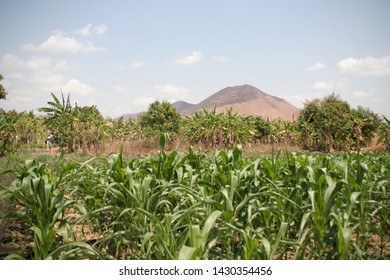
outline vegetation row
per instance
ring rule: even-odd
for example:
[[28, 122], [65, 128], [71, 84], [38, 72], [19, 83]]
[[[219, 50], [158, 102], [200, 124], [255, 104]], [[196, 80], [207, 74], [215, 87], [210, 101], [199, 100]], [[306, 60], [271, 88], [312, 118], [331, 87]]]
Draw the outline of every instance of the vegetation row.
[[14, 111], [6, 112], [0, 108], [0, 156], [19, 149], [24, 144], [29, 142], [29, 148], [44, 148], [44, 140], [49, 134], [53, 134], [59, 146], [65, 148], [70, 152], [81, 151], [87, 153], [99, 154], [103, 146], [116, 140], [122, 142], [140, 142], [147, 146], [158, 146], [158, 138], [161, 133], [168, 133], [174, 147], [194, 145], [199, 145], [209, 148], [232, 148], [238, 144], [245, 146], [253, 144], [282, 144], [288, 146], [296, 146], [303, 150], [330, 152], [334, 151], [358, 150], [375, 141], [381, 144], [384, 149], [390, 150], [390, 122], [385, 116], [381, 117], [374, 113], [370, 109], [361, 107], [355, 109], [350, 107], [348, 103], [342, 100], [338, 96], [332, 95], [306, 103], [297, 121], [268, 120], [258, 116], [242, 116], [230, 109], [223, 113], [218, 113], [214, 110], [203, 110], [183, 119], [170, 103], [156, 101], [149, 106], [148, 111], [138, 117], [127, 120], [120, 119], [116, 120], [106, 119], [102, 116], [95, 106], [87, 107], [71, 106], [69, 95], [66, 103], [63, 96], [61, 101], [52, 93], [53, 101], [48, 102], [48, 107], [38, 109], [45, 115], [37, 116], [32, 113], [18, 113]]
[[[389, 225], [390, 154], [386, 152], [378, 153], [360, 151], [375, 140], [385, 150], [390, 150], [390, 122], [385, 116], [381, 117], [366, 108], [352, 108], [335, 94], [306, 103], [297, 121], [268, 120], [261, 117], [239, 115], [231, 110], [222, 113], [204, 110], [182, 119], [169, 102], [153, 102], [147, 112], [136, 118], [128, 120], [105, 119], [95, 106], [87, 107], [72, 106], [69, 98], [60, 100], [53, 93], [47, 107], [38, 109], [45, 115], [0, 111], [0, 228], [18, 232], [12, 238], [14, 252], [1, 257], [8, 259], [384, 259], [390, 259]], [[101, 155], [104, 146], [115, 143], [140, 143], [145, 146], [160, 147], [157, 154], [127, 159], [122, 151], [106, 156], [93, 157], [83, 160], [71, 158], [69, 152], [82, 152]], [[242, 147], [253, 144], [296, 146], [302, 151], [297, 153], [280, 152], [269, 155], [242, 156]], [[20, 163], [20, 150], [34, 151], [49, 148], [43, 143], [48, 134], [54, 135], [49, 141], [61, 147], [59, 155], [48, 155], [45, 161], [28, 154], [26, 162]], [[206, 153], [194, 150], [193, 146], [207, 147], [215, 151]], [[310, 153], [310, 151], [344, 151], [339, 153]]]
[[[14, 171], [14, 179], [11, 186], [1, 189], [2, 198], [18, 208], [6, 215], [5, 220], [14, 219], [22, 224], [21, 231], [27, 245], [19, 252], [6, 258], [57, 259], [298, 259], [389, 259], [389, 215], [390, 157], [388, 153], [376, 154], [370, 153], [362, 154], [320, 155], [279, 153], [269, 157], [243, 158], [241, 148], [238, 146], [231, 150], [221, 150], [210, 156], [190, 149], [185, 153], [175, 150], [167, 154], [162, 149], [157, 156], [139, 157], [125, 160], [121, 153], [105, 157], [92, 158], [84, 162], [66, 161], [63, 154], [52, 162], [44, 164], [33, 160], [28, 160]], [[161, 146], [165, 147], [166, 135], [161, 138]]]

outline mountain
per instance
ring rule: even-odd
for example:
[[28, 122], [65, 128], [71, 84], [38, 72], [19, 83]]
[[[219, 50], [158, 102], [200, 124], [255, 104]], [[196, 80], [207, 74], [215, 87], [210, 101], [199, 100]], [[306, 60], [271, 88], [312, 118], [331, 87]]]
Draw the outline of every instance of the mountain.
[[[292, 120], [297, 118], [300, 110], [283, 99], [266, 93], [250, 85], [246, 84], [244, 85], [236, 86], [224, 88], [197, 104], [193, 104], [183, 101], [178, 101], [171, 104], [183, 116], [191, 115], [198, 111], [215, 109], [217, 113], [225, 112], [228, 108], [232, 108], [233, 112], [237, 112], [241, 115], [247, 116], [251, 115], [256, 116], [261, 116], [267, 119], [273, 119]], [[125, 119], [127, 119], [139, 116], [141, 113], [135, 114], [128, 114], [121, 116]]]
[[172, 104], [172, 105], [178, 112], [182, 112], [191, 108], [196, 105], [194, 104], [193, 104], [183, 101], [178, 101], [173, 103]]
[[[223, 89], [214, 94], [197, 104], [184, 109], [176, 109], [184, 116], [193, 114], [197, 111], [204, 109], [211, 110], [215, 108], [217, 113], [224, 112], [229, 108], [233, 108], [233, 112], [238, 112], [239, 114], [249, 116], [249, 115], [260, 116], [270, 119], [275, 119], [292, 120], [297, 117], [299, 113], [299, 109], [294, 106], [283, 99], [266, 93], [250, 85], [244, 85], [229, 87]], [[182, 104], [183, 101], [175, 102], [176, 103]], [[187, 103], [185, 104], [192, 105]]]
[[115, 120], [119, 120], [121, 119], [125, 121], [129, 120], [130, 119], [134, 119], [138, 118], [141, 114], [145, 113], [144, 111], [142, 112], [130, 114], [124, 114], [116, 118], [115, 119]]

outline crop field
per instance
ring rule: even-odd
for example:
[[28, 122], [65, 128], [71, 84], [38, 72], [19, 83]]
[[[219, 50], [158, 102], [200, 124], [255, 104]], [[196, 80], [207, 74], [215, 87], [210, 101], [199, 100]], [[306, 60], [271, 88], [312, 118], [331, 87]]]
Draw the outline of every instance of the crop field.
[[24, 246], [4, 257], [8, 259], [226, 259], [321, 259], [390, 259], [390, 223], [389, 219], [390, 153], [356, 153], [322, 154], [281, 152], [270, 155], [243, 156], [241, 146], [208, 154], [190, 148], [185, 152], [178, 151], [164, 152], [165, 139], [161, 138], [161, 150], [157, 155], [132, 158], [125, 158], [121, 152], [107, 157], [95, 157], [80, 161], [68, 161], [62, 154], [51, 163], [44, 163], [31, 159], [12, 171], [3, 171], [1, 176], [12, 175], [12, 184], [1, 187], [1, 201], [11, 209], [3, 219], [3, 225], [17, 224], [19, 240]]

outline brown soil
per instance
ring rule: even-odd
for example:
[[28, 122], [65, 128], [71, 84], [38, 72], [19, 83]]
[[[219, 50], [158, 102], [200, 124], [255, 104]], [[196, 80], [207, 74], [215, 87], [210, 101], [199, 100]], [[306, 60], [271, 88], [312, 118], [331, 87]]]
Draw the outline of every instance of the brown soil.
[[[21, 225], [12, 219], [7, 219], [3, 221], [5, 222], [0, 223], [0, 259], [4, 259], [8, 255], [19, 252], [27, 246], [25, 241], [25, 237], [21, 234], [22, 230]], [[4, 217], [9, 211], [8, 207], [4, 203], [0, 202], [0, 217]]]

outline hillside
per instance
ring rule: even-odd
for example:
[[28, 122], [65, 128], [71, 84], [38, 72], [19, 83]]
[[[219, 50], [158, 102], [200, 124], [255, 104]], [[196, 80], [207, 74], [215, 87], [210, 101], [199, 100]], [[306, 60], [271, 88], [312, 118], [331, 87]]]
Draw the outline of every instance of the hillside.
[[189, 115], [193, 114], [197, 111], [204, 109], [210, 110], [215, 108], [217, 112], [225, 112], [227, 108], [232, 108], [234, 112], [237, 112], [242, 115], [248, 115], [260, 116], [271, 119], [276, 119], [291, 120], [299, 115], [299, 109], [289, 103], [283, 99], [275, 96], [270, 95], [250, 85], [242, 85], [238, 86], [228, 87], [221, 90], [195, 105], [182, 110], [177, 110], [183, 115]]
[[124, 114], [116, 118], [115, 119], [115, 120], [119, 120], [121, 119], [125, 121], [131, 119], [135, 119], [139, 117], [142, 113], [146, 113], [144, 112], [140, 112], [138, 113], [128, 114]]
[[173, 103], [172, 104], [172, 105], [178, 112], [182, 112], [191, 108], [196, 105], [194, 104], [193, 104], [183, 101], [178, 101]]
[[[178, 101], [171, 104], [183, 116], [193, 115], [196, 111], [200, 111], [204, 109], [208, 110], [212, 110], [215, 108], [217, 113], [225, 112], [228, 108], [232, 108], [233, 112], [237, 112], [242, 115], [247, 116], [261, 116], [268, 119], [274, 119], [291, 120], [296, 119], [299, 114], [299, 109], [294, 106], [283, 99], [266, 93], [250, 85], [244, 85], [229, 87], [223, 89], [210, 96], [197, 104], [193, 104], [183, 101]], [[135, 114], [126, 114], [120, 117], [127, 119], [139, 116], [141, 113]]]

